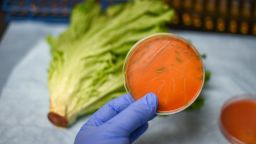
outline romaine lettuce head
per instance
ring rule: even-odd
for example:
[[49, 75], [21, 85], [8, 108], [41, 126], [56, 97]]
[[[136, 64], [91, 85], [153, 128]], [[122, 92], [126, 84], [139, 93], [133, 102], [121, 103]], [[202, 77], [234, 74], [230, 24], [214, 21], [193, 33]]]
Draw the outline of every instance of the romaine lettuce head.
[[48, 83], [50, 94], [50, 110], [48, 116], [49, 120], [57, 126], [66, 127], [73, 123], [80, 116], [93, 112], [111, 99], [115, 98], [125, 93], [124, 84], [124, 80], [122, 70], [125, 57], [130, 48], [140, 39], [153, 33], [164, 32], [168, 30], [166, 25], [171, 19], [174, 11], [160, 0], [137, 0], [123, 4], [120, 4], [109, 7], [105, 12], [101, 11], [100, 6], [93, 0], [86, 0], [86, 2], [79, 4], [73, 9], [70, 24], [66, 31], [56, 37], [49, 36], [47, 39], [51, 49], [52, 58], [48, 73]]

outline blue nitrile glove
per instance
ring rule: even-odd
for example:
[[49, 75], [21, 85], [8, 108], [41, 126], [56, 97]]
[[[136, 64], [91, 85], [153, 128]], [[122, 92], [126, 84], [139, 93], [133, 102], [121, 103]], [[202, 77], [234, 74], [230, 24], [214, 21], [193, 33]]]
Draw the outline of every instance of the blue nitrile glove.
[[124, 95], [113, 100], [109, 102], [92, 115], [88, 121], [83, 126], [78, 133], [75, 140], [75, 144], [130, 144], [140, 136], [147, 130], [148, 126], [148, 121], [152, 119], [156, 116], [157, 98], [154, 94], [150, 93], [145, 96], [137, 101], [134, 102], [133, 98], [128, 94]]

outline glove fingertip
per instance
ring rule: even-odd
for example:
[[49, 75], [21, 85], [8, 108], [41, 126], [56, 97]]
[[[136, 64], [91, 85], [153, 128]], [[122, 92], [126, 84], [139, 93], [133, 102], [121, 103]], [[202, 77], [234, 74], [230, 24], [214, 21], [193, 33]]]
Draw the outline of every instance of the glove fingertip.
[[144, 97], [146, 100], [148, 107], [150, 110], [150, 111], [155, 113], [157, 109], [158, 101], [157, 96], [153, 93], [148, 93], [148, 95], [147, 93], [145, 97]]

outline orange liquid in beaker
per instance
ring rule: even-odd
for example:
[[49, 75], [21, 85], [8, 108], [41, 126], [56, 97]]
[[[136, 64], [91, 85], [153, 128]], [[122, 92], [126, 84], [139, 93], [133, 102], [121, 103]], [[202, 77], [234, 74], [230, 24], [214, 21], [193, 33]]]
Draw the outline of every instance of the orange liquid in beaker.
[[231, 102], [225, 106], [224, 107], [222, 111], [220, 119], [221, 127], [225, 135], [232, 143], [237, 144], [243, 143], [248, 144], [256, 144], [256, 100], [248, 99], [242, 99], [232, 102]]

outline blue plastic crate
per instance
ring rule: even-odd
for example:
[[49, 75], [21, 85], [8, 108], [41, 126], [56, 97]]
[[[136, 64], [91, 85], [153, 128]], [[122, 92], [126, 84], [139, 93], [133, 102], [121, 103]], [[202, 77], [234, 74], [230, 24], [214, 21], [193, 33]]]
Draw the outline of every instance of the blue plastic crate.
[[[76, 4], [85, 0], [4, 0], [3, 3], [3, 10], [8, 13], [7, 14], [6, 19], [7, 21], [18, 20], [34, 20], [38, 21], [55, 22], [63, 22], [65, 23], [69, 21], [69, 16], [75, 4]], [[99, 1], [101, 5], [102, 9], [105, 9], [110, 5], [118, 3], [128, 1], [126, 0], [99, 0]]]

